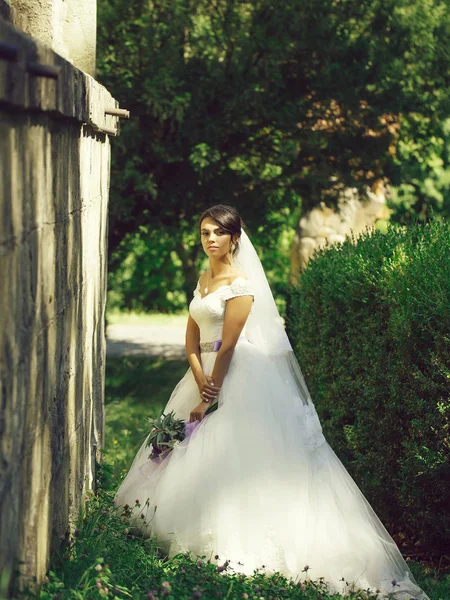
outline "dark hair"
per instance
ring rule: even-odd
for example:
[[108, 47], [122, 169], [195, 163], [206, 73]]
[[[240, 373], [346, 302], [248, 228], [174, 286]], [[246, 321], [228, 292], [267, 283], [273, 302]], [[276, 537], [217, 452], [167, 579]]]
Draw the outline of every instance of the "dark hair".
[[204, 219], [209, 217], [217, 223], [226, 233], [231, 235], [231, 239], [234, 241], [235, 245], [232, 253], [232, 257], [236, 254], [239, 248], [239, 240], [241, 233], [241, 227], [243, 226], [243, 222], [237, 210], [231, 206], [222, 204], [218, 204], [211, 207], [203, 212], [199, 220], [199, 230], [201, 230], [201, 224]]

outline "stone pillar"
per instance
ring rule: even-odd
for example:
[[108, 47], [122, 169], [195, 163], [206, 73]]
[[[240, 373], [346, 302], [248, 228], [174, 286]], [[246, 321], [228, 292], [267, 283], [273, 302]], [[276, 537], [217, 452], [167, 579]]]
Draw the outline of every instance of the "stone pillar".
[[[95, 462], [103, 441], [103, 400], [105, 349], [104, 320], [107, 266], [107, 217], [110, 159], [110, 142], [107, 133], [116, 134], [117, 118], [105, 114], [105, 109], [117, 107], [117, 103], [105, 88], [52, 51], [0, 19], [0, 37], [10, 51], [0, 59], [0, 445], [0, 598], [11, 592], [15, 569], [20, 573], [16, 586], [41, 580], [47, 568], [50, 551], [59, 549], [61, 536], [78, 517], [84, 491], [93, 485]], [[50, 76], [31, 70], [29, 66], [36, 62], [49, 67]]]
[[13, 25], [47, 46], [65, 58], [78, 68], [91, 75], [95, 75], [96, 21], [96, 0], [9, 0], [11, 5], [12, 21]]

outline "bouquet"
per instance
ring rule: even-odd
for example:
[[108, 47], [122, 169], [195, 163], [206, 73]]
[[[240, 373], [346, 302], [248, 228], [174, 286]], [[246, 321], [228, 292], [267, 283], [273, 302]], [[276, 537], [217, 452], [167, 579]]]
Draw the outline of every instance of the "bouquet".
[[[156, 419], [146, 419], [150, 426], [150, 432], [147, 436], [146, 447], [152, 446], [152, 450], [149, 458], [156, 462], [160, 462], [169, 455], [176, 446], [185, 439], [190, 437], [199, 423], [199, 420], [192, 423], [184, 421], [175, 417], [175, 413], [172, 411], [166, 415], [163, 413]], [[205, 414], [205, 416], [217, 409], [218, 404], [214, 403]]]

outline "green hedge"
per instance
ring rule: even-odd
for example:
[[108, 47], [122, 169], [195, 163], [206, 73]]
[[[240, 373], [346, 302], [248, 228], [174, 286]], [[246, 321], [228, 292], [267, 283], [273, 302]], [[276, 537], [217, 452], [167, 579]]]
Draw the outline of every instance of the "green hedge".
[[406, 229], [390, 226], [385, 234], [376, 231], [316, 253], [292, 292], [287, 316], [288, 330], [324, 428], [328, 440], [389, 529], [419, 539], [430, 548], [441, 549], [447, 544], [450, 523], [450, 224], [436, 221]]

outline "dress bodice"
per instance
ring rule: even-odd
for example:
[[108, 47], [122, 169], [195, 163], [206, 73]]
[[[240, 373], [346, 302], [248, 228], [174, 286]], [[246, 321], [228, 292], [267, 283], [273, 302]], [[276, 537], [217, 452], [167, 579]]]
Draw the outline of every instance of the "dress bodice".
[[[221, 286], [208, 294], [202, 298], [200, 290], [200, 282], [198, 281], [189, 309], [190, 314], [200, 328], [200, 343], [209, 342], [222, 339], [222, 334], [226, 305], [226, 301], [237, 296], [245, 296], [250, 295], [254, 297], [249, 281], [240, 275], [230, 284]], [[245, 325], [241, 335], [245, 337]], [[253, 310], [253, 304], [251, 310]]]

